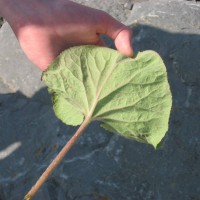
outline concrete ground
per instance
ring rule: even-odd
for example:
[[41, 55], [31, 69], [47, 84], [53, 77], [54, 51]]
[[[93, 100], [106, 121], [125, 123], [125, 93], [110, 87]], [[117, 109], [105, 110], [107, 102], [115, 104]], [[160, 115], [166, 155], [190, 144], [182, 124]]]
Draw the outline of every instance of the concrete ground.
[[[76, 0], [76, 2], [83, 3], [90, 6], [104, 10], [119, 20], [131, 27], [133, 31], [133, 47], [136, 52], [151, 49], [156, 50], [162, 57], [167, 67], [168, 77], [173, 97], [173, 105], [170, 120], [170, 128], [163, 142], [163, 146], [157, 150], [148, 145], [137, 143], [107, 132], [100, 128], [99, 123], [93, 123], [81, 137], [60, 165], [42, 188], [34, 199], [44, 200], [200, 200], [200, 61], [200, 5], [199, 1], [173, 0], [143, 0], [139, 1], [113, 0], [104, 1], [100, 0]], [[0, 200], [21, 200], [24, 195], [74, 132], [76, 127], [64, 126], [54, 115], [49, 95], [40, 80], [41, 73], [23, 54], [8, 24], [4, 23], [0, 31]], [[112, 41], [106, 39], [109, 46], [113, 47]]]

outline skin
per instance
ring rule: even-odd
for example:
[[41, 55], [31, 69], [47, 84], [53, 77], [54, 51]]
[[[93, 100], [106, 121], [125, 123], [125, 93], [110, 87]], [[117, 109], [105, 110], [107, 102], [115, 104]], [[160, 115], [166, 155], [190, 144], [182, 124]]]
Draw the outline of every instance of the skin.
[[104, 44], [100, 37], [102, 33], [113, 39], [117, 50], [128, 56], [133, 56], [133, 50], [131, 44], [131, 30], [126, 26], [116, 20], [106, 13], [102, 11], [84, 6], [67, 0], [0, 0], [0, 13], [8, 22], [13, 30], [23, 50], [28, 58], [37, 66], [42, 70], [47, 69], [49, 64], [65, 49], [73, 46], [89, 44], [104, 46]]

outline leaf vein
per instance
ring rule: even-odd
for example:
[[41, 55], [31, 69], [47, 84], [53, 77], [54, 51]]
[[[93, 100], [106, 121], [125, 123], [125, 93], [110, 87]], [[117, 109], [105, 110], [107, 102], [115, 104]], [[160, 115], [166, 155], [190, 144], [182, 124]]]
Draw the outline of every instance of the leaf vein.
[[108, 114], [110, 112], [115, 112], [119, 110], [124, 109], [135, 107], [136, 104], [147, 97], [151, 94], [158, 90], [160, 88], [155, 88], [157, 89], [153, 90], [146, 95], [141, 98], [140, 98], [135, 102], [133, 102], [133, 104], [128, 106], [118, 107], [108, 111], [106, 111], [102, 113], [96, 115], [93, 117], [102, 117], [102, 115]]

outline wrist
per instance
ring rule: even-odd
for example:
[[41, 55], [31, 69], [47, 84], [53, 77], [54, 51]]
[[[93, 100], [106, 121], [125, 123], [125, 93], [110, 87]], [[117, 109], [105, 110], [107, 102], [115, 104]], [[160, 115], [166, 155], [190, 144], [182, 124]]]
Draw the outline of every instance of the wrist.
[[13, 30], [16, 35], [17, 35], [20, 28], [24, 26], [27, 22], [28, 18], [25, 14], [30, 11], [27, 10], [33, 9], [33, 6], [30, 6], [31, 2], [32, 1], [22, 0], [0, 0], [0, 14], [9, 24]]
[[12, 3], [15, 3], [11, 1], [13, 0], [0, 0], [0, 15], [7, 20], [7, 17], [10, 10], [10, 13], [11, 15]]
[[0, 13], [1, 17], [2, 17], [10, 24], [15, 17], [13, 16], [15, 15], [14, 11], [14, 7], [17, 2], [15, 2], [12, 0], [0, 0]]

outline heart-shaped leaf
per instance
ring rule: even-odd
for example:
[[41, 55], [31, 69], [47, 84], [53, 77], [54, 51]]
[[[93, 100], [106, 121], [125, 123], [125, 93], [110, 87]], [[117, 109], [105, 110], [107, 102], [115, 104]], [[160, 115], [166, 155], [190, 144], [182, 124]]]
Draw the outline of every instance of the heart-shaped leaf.
[[109, 131], [117, 133], [128, 138], [132, 138], [138, 141], [152, 144], [155, 148], [163, 137], [168, 129], [168, 122], [172, 103], [172, 99], [167, 77], [165, 65], [159, 55], [153, 51], [148, 51], [140, 52], [134, 59], [127, 57], [116, 51], [105, 47], [89, 46], [80, 46], [71, 48], [66, 50], [51, 64], [47, 70], [43, 72], [42, 79], [46, 84], [50, 93], [52, 94], [53, 105], [56, 116], [68, 125], [78, 125], [82, 123], [84, 119], [89, 117], [92, 120], [98, 120], [103, 122], [102, 126]]

